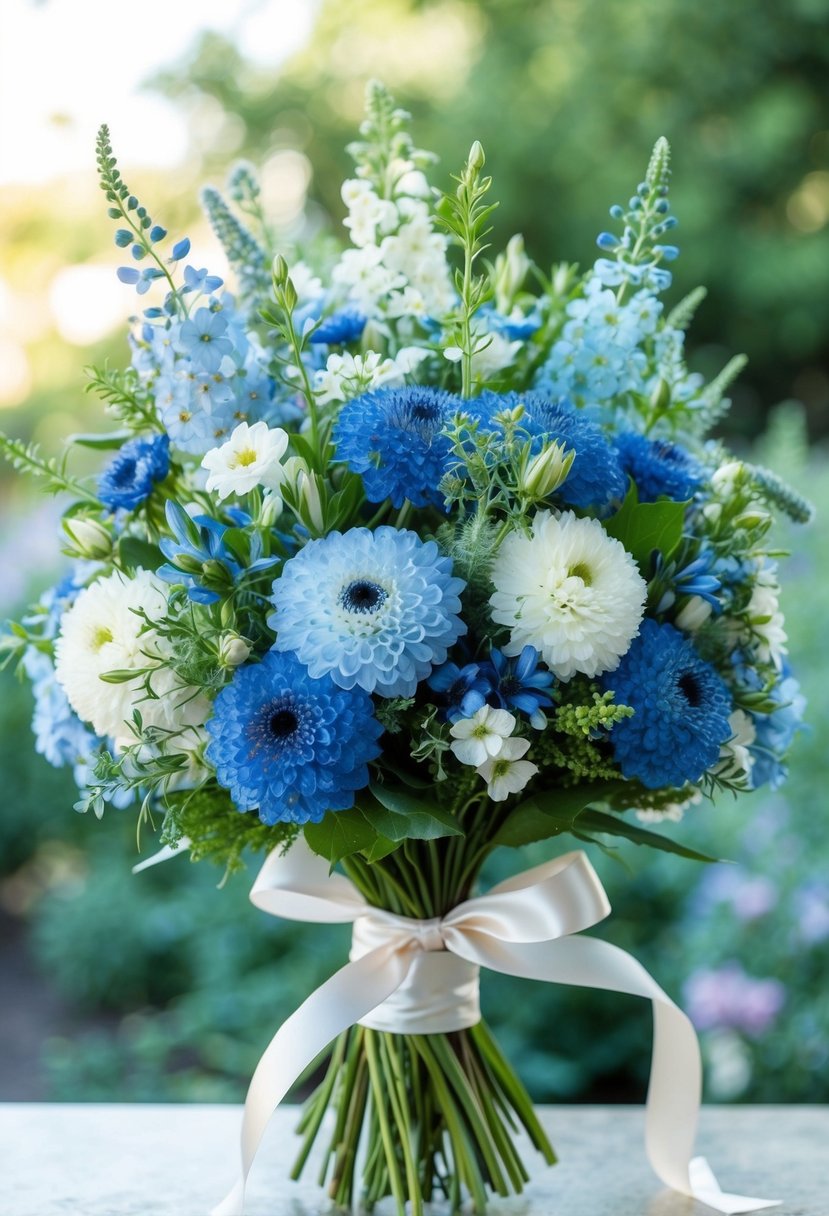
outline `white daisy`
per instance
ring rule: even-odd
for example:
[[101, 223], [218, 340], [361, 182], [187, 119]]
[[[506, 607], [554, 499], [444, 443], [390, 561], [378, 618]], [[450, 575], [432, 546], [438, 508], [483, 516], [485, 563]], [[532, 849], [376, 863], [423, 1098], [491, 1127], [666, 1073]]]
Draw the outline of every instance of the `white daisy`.
[[[149, 572], [139, 570], [132, 580], [118, 571], [84, 589], [62, 618], [60, 634], [55, 643], [55, 674], [73, 709], [83, 721], [90, 723], [99, 736], [122, 739], [130, 733], [127, 724], [138, 707], [145, 724], [169, 729], [202, 724], [209, 714], [209, 701], [195, 689], [182, 686], [168, 664], [171, 653], [170, 643], [146, 624], [143, 614], [152, 622], [167, 614], [167, 594], [166, 585]], [[110, 683], [101, 678], [105, 673], [135, 671], [137, 677]], [[147, 698], [143, 673], [152, 668], [148, 677], [155, 697]]]
[[232, 494], [242, 495], [259, 486], [276, 491], [283, 478], [282, 458], [287, 450], [289, 439], [288, 434], [280, 428], [269, 428], [263, 420], [250, 425], [245, 422], [239, 424], [225, 443], [208, 451], [202, 461], [202, 467], [208, 470], [206, 490], [216, 493], [221, 501]]
[[476, 767], [501, 754], [505, 744], [515, 727], [516, 718], [506, 710], [493, 708], [485, 705], [471, 717], [457, 721], [451, 728], [450, 733], [454, 739], [450, 748], [461, 763]]
[[488, 759], [475, 770], [486, 781], [488, 795], [494, 801], [503, 801], [512, 794], [522, 791], [529, 781], [539, 770], [537, 765], [522, 758], [530, 747], [530, 741], [522, 738], [511, 738], [503, 741], [502, 749], [497, 756]]
[[546, 510], [535, 515], [531, 536], [513, 531], [504, 541], [491, 569], [495, 591], [490, 600], [493, 621], [511, 628], [510, 642], [502, 649], [508, 656], [518, 656], [526, 645], [533, 645], [558, 679], [568, 680], [578, 671], [591, 677], [615, 669], [637, 633], [643, 614], [647, 588], [632, 557], [616, 539], [609, 537], [598, 520], [577, 518], [571, 511], [558, 517]]

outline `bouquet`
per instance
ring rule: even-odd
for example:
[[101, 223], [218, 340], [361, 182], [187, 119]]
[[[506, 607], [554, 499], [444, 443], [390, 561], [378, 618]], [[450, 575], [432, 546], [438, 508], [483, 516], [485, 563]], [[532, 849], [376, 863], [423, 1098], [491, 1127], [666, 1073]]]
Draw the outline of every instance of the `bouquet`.
[[[571, 937], [607, 913], [603, 893], [582, 852], [569, 854], [478, 897], [479, 876], [493, 850], [570, 837], [605, 845], [614, 837], [699, 858], [654, 823], [676, 820], [703, 796], [780, 781], [801, 701], [788, 664], [770, 529], [775, 509], [805, 521], [810, 506], [771, 472], [731, 457], [712, 431], [743, 360], [734, 358], [710, 384], [686, 367], [683, 341], [702, 289], [666, 309], [672, 259], [668, 144], [660, 139], [631, 199], [613, 207], [592, 268], [533, 266], [518, 235], [487, 261], [491, 183], [478, 142], [449, 193], [440, 195], [426, 177], [434, 158], [414, 145], [408, 116], [374, 83], [343, 195], [350, 246], [279, 250], [253, 167], [234, 167], [225, 193], [206, 187], [202, 203], [232, 272], [234, 286], [190, 261], [189, 238], [173, 240], [126, 186], [103, 127], [96, 147], [100, 180], [127, 264], [116, 272], [142, 305], [129, 335], [130, 365], [90, 371], [111, 428], [70, 442], [110, 454], [95, 481], [11, 438], [2, 442], [11, 461], [69, 499], [61, 521], [71, 571], [3, 639], [34, 685], [37, 747], [51, 763], [74, 765], [81, 813], [135, 805], [139, 831], [156, 831], [163, 846], [236, 869], [251, 850], [269, 855], [252, 897], [267, 910], [302, 919], [354, 921], [352, 961], [281, 1030], [254, 1077], [244, 1135], [246, 1169], [270, 1111], [300, 1071], [334, 1039], [327, 1070], [302, 1114], [298, 1175], [316, 1139], [326, 1139], [320, 1178], [340, 1205], [390, 1196], [416, 1214], [436, 1195], [484, 1209], [489, 1195], [519, 1191], [528, 1175], [513, 1138], [519, 1126], [549, 1163], [556, 1158], [522, 1085], [479, 1016], [477, 967], [638, 992], [662, 1008], [661, 1050], [676, 1053], [674, 1084], [694, 1105], [699, 1066], [688, 1023], [652, 981], [597, 952], [604, 943]], [[686, 1164], [666, 1165], [651, 1142], [651, 1156], [670, 1185], [688, 1188]]]

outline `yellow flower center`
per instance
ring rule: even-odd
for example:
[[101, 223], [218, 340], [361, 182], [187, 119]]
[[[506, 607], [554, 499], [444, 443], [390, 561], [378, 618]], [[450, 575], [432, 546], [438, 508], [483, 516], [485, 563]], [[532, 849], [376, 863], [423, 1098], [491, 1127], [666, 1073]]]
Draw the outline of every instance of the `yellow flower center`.
[[246, 448], [234, 453], [231, 467], [247, 467], [255, 463], [257, 459], [257, 454], [255, 450], [251, 448]]
[[110, 629], [106, 626], [100, 625], [94, 629], [91, 640], [91, 647], [93, 651], [97, 653], [102, 649], [104, 645], [113, 641], [113, 635]]

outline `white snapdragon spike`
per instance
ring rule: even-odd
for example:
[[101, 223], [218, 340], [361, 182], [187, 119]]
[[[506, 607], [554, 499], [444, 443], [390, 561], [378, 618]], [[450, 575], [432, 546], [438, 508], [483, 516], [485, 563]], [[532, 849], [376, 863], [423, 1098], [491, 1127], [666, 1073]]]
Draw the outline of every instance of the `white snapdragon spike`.
[[522, 758], [530, 747], [530, 741], [522, 738], [505, 739], [501, 751], [478, 766], [476, 772], [487, 782], [487, 792], [492, 801], [504, 801], [512, 794], [520, 792], [539, 771], [538, 765]]
[[[117, 571], [85, 588], [62, 618], [61, 631], [55, 645], [55, 674], [75, 712], [101, 736], [122, 739], [129, 735], [129, 722], [136, 707], [140, 710], [145, 725], [172, 729], [203, 724], [210, 712], [210, 701], [195, 689], [181, 685], [170, 664], [173, 647], [146, 622], [165, 618], [168, 610], [166, 585], [148, 571], [138, 571], [132, 579]], [[111, 671], [136, 671], [135, 679], [111, 683], [100, 678]], [[146, 669], [155, 697], [147, 698], [144, 681]]]
[[732, 736], [720, 749], [720, 761], [713, 770], [714, 775], [722, 779], [743, 783], [750, 788], [754, 758], [749, 749], [756, 739], [756, 731], [752, 718], [744, 710], [736, 709], [729, 715], [729, 723], [733, 732]]
[[762, 570], [757, 578], [746, 613], [752, 632], [759, 643], [758, 649], [759, 657], [766, 662], [772, 662], [779, 670], [782, 666], [782, 660], [787, 650], [787, 636], [784, 626], [784, 617], [778, 605], [779, 586], [773, 573], [768, 570]]
[[209, 471], [205, 489], [216, 494], [221, 501], [232, 494], [242, 495], [257, 487], [276, 491], [283, 479], [282, 459], [288, 447], [289, 435], [280, 428], [271, 428], [262, 420], [251, 425], [245, 422], [239, 424], [225, 443], [207, 452], [202, 461], [202, 467]]
[[458, 720], [451, 728], [450, 733], [453, 739], [451, 749], [461, 763], [476, 767], [488, 760], [501, 754], [516, 725], [516, 718], [507, 711], [485, 705], [470, 718]]
[[648, 589], [635, 563], [619, 541], [609, 537], [598, 520], [577, 518], [571, 511], [558, 516], [543, 510], [534, 517], [531, 536], [512, 531], [505, 539], [497, 555], [491, 573], [495, 591], [490, 600], [494, 622], [507, 626], [512, 633], [503, 653], [517, 657], [527, 644], [536, 648], [552, 673], [565, 682], [578, 672], [592, 677], [615, 669], [638, 632]]

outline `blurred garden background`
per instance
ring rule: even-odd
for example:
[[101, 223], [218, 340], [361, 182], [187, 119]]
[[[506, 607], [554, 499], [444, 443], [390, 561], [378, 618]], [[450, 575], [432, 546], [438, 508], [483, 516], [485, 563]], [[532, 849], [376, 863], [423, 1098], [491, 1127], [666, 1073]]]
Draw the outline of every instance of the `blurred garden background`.
[[[461, 165], [473, 136], [484, 143], [498, 198], [496, 244], [522, 230], [535, 261], [590, 260], [610, 203], [625, 199], [640, 178], [655, 137], [665, 133], [674, 147], [673, 207], [681, 223], [673, 300], [703, 282], [709, 291], [690, 336], [693, 369], [712, 374], [736, 351], [749, 355], [724, 432], [737, 451], [774, 468], [814, 498], [818, 522], [780, 533], [791, 658], [809, 701], [808, 726], [795, 743], [790, 783], [778, 791], [697, 807], [669, 831], [733, 864], [707, 868], [627, 847], [594, 856], [615, 910], [602, 935], [635, 952], [672, 995], [683, 1000], [702, 1034], [709, 1100], [829, 1101], [829, 687], [826, 658], [829, 558], [824, 533], [829, 501], [829, 0], [699, 5], [686, 0], [273, 0], [176, 6], [145, 0], [132, 31], [117, 31], [102, 0], [5, 0], [0, 23], [0, 426], [56, 454], [65, 435], [99, 426], [98, 402], [84, 393], [84, 365], [125, 358], [124, 326], [135, 297], [115, 280], [117, 257], [95, 180], [94, 129], [107, 120], [128, 180], [170, 230], [191, 234], [195, 262], [222, 273], [221, 255], [197, 209], [198, 186], [222, 179], [235, 157], [246, 156], [262, 167], [267, 209], [280, 226], [286, 254], [303, 241], [332, 239], [343, 213], [338, 193], [367, 78], [381, 76], [415, 117], [417, 143], [440, 153], [440, 182]], [[32, 751], [29, 692], [5, 672], [0, 686], [0, 1100], [240, 1100], [255, 1062], [278, 1024], [343, 958], [347, 940], [338, 929], [284, 927], [249, 907], [250, 873], [217, 887], [221, 874], [179, 858], [134, 878], [135, 817], [109, 809], [101, 822], [77, 816], [70, 774], [52, 769]], [[485, 977], [484, 1004], [496, 1031], [539, 1101], [640, 1101], [649, 1064], [650, 1010], [623, 997], [536, 986]], [[0, 473], [0, 613], [11, 616], [59, 575], [53, 507], [3, 469]], [[530, 850], [503, 858], [501, 870], [541, 859]]]

